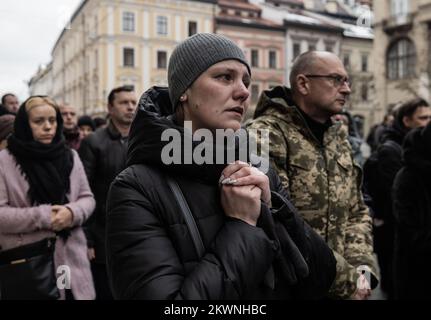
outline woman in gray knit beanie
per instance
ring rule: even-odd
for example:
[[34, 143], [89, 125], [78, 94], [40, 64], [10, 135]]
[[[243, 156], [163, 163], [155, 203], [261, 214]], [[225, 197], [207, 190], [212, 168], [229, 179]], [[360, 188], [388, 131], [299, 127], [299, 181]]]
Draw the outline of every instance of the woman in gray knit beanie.
[[[288, 199], [287, 192], [283, 190], [277, 174], [272, 170], [265, 174], [245, 161], [239, 161], [237, 144], [230, 150], [222, 141], [220, 150], [214, 147], [214, 132], [238, 131], [249, 104], [250, 69], [242, 51], [233, 41], [217, 34], [197, 34], [180, 43], [172, 53], [168, 71], [169, 88], [153, 87], [142, 96], [129, 133], [127, 167], [111, 184], [107, 204], [107, 268], [114, 297], [118, 299], [284, 299], [297, 298], [310, 299], [323, 297], [332, 283], [336, 269], [332, 252], [325, 243], [302, 219]], [[236, 152], [234, 162], [224, 155], [232, 149]], [[251, 159], [250, 150], [246, 148], [247, 158]], [[219, 150], [224, 161], [218, 162]], [[214, 163], [214, 152], [218, 159]], [[188, 138], [191, 132], [194, 139]]]
[[[188, 118], [194, 122], [194, 129], [203, 128], [228, 128], [234, 121], [238, 123], [232, 127], [239, 130], [241, 121], [249, 105], [248, 99], [249, 95], [248, 89], [251, 74], [250, 67], [242, 51], [232, 40], [220, 35], [208, 33], [201, 33], [193, 36], [184, 41], [177, 46], [171, 55], [168, 68], [168, 78], [169, 94], [173, 107], [182, 118]], [[181, 110], [176, 110], [179, 105]], [[230, 90], [225, 90], [228, 86]], [[226, 122], [229, 118], [231, 121]]]

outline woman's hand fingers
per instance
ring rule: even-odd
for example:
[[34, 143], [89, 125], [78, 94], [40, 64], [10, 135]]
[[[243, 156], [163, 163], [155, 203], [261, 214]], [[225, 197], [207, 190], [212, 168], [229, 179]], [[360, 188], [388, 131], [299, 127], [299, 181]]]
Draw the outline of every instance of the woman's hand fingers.
[[256, 226], [257, 220], [260, 214], [260, 207], [261, 189], [254, 185], [240, 186], [228, 186], [224, 185], [226, 186], [222, 186], [221, 193], [221, 203], [226, 215], [232, 217], [242, 220], [252, 225]]
[[238, 160], [231, 164], [230, 164], [223, 170], [221, 178], [220, 177], [221, 182], [225, 179], [230, 177], [236, 172], [240, 170], [245, 167], [250, 167], [250, 165], [249, 164]]
[[56, 212], [52, 217], [52, 227], [54, 231], [59, 231], [71, 226], [72, 224], [73, 217], [72, 213], [67, 207], [63, 206], [58, 206], [59, 208]]

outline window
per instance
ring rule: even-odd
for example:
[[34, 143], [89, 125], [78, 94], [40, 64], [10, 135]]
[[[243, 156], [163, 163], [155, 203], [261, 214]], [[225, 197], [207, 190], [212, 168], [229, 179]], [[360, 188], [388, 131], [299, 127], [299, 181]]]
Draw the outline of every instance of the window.
[[135, 16], [133, 12], [123, 12], [123, 31], [126, 32], [134, 32], [135, 30]]
[[294, 59], [300, 55], [300, 43], [294, 43], [293, 46], [293, 59]]
[[368, 87], [366, 83], [364, 83], [363, 85], [362, 83], [361, 90], [361, 98], [363, 101], [367, 101], [368, 99]]
[[407, 78], [413, 76], [415, 72], [416, 58], [416, 54], [414, 45], [408, 38], [404, 38], [397, 41], [391, 45], [388, 51], [387, 56], [387, 77], [391, 80]]
[[197, 22], [193, 21], [189, 21], [188, 24], [188, 36], [191, 36], [197, 33]]
[[168, 34], [167, 29], [167, 17], [163, 16], [158, 16], [157, 19], [157, 34], [160, 35], [166, 35]]
[[[329, 44], [326, 44], [325, 47], [325, 51], [329, 52], [333, 52], [333, 45]], [[315, 50], [314, 48], [313, 50]]]
[[166, 69], [167, 67], [167, 55], [166, 51], [157, 51], [157, 68], [160, 69]]
[[391, 12], [392, 16], [404, 16], [408, 14], [409, 10], [409, 0], [391, 0]]
[[252, 50], [251, 51], [251, 66], [254, 67], [258, 67], [259, 65], [259, 54], [258, 50], [254, 49]]
[[367, 72], [368, 70], [368, 56], [367, 54], [363, 54], [361, 57], [361, 71], [363, 72]]
[[94, 69], [98, 69], [99, 67], [99, 61], [98, 50], [96, 49], [94, 53], [94, 63], [93, 67]]
[[258, 101], [259, 95], [259, 85], [255, 84], [252, 84], [250, 89], [251, 93], [251, 101], [252, 103], [256, 103]]
[[315, 51], [316, 49], [316, 45], [314, 44], [309, 44], [309, 46], [308, 50], [311, 51]]
[[123, 51], [123, 66], [126, 67], [134, 67], [134, 49], [132, 48], [124, 48]]
[[349, 53], [345, 53], [343, 56], [343, 63], [346, 69], [349, 69], [350, 67], [350, 55]]
[[271, 51], [273, 50], [269, 51], [269, 68], [274, 69], [276, 69], [277, 68], [276, 63], [277, 65], [276, 60], [276, 51]]

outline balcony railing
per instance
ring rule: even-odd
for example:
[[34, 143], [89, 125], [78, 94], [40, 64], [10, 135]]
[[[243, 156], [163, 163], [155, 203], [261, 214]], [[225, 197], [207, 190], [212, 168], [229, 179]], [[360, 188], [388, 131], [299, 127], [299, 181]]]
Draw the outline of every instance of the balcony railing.
[[409, 13], [407, 14], [392, 16], [384, 20], [383, 21], [383, 29], [387, 34], [391, 34], [395, 32], [406, 32], [412, 29], [414, 14], [410, 13]]

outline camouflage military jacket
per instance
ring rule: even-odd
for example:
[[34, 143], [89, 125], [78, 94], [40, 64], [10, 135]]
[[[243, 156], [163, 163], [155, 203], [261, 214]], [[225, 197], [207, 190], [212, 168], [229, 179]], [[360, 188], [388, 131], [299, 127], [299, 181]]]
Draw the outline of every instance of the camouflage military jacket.
[[[330, 291], [330, 296], [340, 298], [350, 298], [355, 291], [358, 277], [357, 267], [361, 265], [367, 265], [375, 276], [375, 261], [372, 250], [372, 226], [368, 208], [364, 203], [360, 189], [361, 181], [361, 168], [354, 163], [351, 153], [351, 148], [347, 139], [348, 132], [339, 123], [335, 123], [325, 132], [323, 145], [314, 137], [305, 120], [291, 99], [289, 89], [282, 87], [277, 87], [270, 91], [265, 91], [261, 96], [252, 122], [248, 125], [248, 129], [270, 129], [269, 153], [270, 161], [279, 174], [284, 186], [288, 191], [293, 202], [306, 221], [325, 239], [328, 245], [334, 252], [337, 262], [337, 274], [336, 279]], [[256, 135], [259, 130], [249, 130], [251, 136]]]

